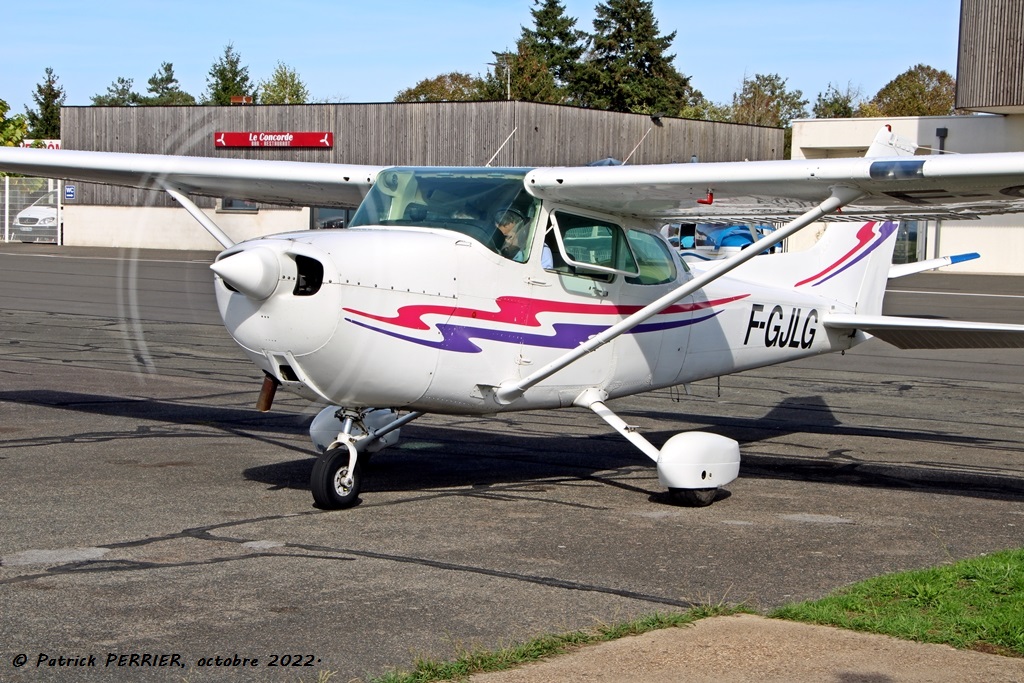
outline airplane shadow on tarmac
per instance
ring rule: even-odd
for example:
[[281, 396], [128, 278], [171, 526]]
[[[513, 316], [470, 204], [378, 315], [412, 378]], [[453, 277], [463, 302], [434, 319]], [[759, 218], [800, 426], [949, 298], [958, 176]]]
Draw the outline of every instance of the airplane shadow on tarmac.
[[[637, 479], [628, 473], [651, 468], [651, 461], [597, 421], [586, 435], [555, 433], [558, 419], [545, 412], [547, 429], [543, 434], [520, 428], [517, 423], [531, 413], [491, 418], [464, 418], [457, 427], [415, 423], [403, 429], [401, 444], [375, 455], [368, 465], [362, 491], [421, 491], [426, 495], [439, 489], [470, 487], [481, 494], [537, 493], [560, 482], [623, 487], [667, 503], [669, 499], [656, 479]], [[857, 461], [841, 449], [811, 457], [756, 453], [758, 442], [788, 434], [826, 434], [842, 438], [897, 439], [906, 442], [992, 448], [1018, 448], [1018, 444], [977, 437], [958, 436], [938, 431], [912, 431], [842, 425], [820, 396], [787, 398], [762, 418], [690, 416], [686, 429], [705, 429], [738, 440], [742, 448], [741, 476], [900, 489], [924, 489], [951, 495], [1018, 500], [1024, 497], [1024, 473], [980, 468], [968, 470], [946, 463]], [[289, 413], [268, 415], [255, 410], [150, 399], [135, 399], [48, 390], [0, 392], [0, 402], [11, 402], [108, 416], [160, 422], [170, 425], [201, 427], [217, 439], [225, 432], [305, 455], [301, 458], [247, 469], [242, 474], [248, 479], [276, 488], [308, 490], [313, 452], [274, 437], [305, 435], [311, 417]], [[194, 437], [203, 435], [174, 429], [137, 429], [133, 431], [91, 432], [81, 438], [115, 441], [144, 438]], [[664, 431], [645, 430], [645, 436], [658, 446], [679, 430], [679, 414], [647, 412], [632, 415], [674, 427]], [[76, 434], [56, 437], [39, 436], [5, 440], [0, 450], [55, 442], [75, 442]], [[488, 422], [500, 419], [503, 430], [495, 430]]]

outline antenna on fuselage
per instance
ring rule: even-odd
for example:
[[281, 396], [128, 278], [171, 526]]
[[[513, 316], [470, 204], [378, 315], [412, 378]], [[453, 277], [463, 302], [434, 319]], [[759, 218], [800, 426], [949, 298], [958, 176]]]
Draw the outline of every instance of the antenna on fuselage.
[[488, 161], [485, 165], [485, 167], [490, 167], [491, 164], [504, 147], [511, 139], [517, 131], [517, 127], [515, 127], [511, 133], [507, 137]]

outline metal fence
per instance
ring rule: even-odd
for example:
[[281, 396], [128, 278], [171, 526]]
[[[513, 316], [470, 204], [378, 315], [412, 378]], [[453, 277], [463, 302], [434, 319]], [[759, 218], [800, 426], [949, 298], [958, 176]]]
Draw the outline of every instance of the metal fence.
[[40, 242], [60, 244], [63, 242], [62, 225], [62, 206], [63, 190], [62, 181], [51, 179], [3, 176], [0, 180], [0, 238], [5, 242]]

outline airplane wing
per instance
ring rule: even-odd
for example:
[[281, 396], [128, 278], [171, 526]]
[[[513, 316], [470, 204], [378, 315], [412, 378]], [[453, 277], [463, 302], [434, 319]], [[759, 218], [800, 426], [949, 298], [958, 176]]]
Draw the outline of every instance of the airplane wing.
[[823, 317], [823, 324], [826, 328], [853, 332], [862, 331], [902, 349], [1024, 348], [1024, 326], [935, 319], [913, 318], [890, 316], [844, 315], [830, 314]]
[[[973, 218], [983, 215], [1024, 211], [1024, 152], [908, 157], [675, 164], [631, 166], [537, 168], [526, 176], [526, 186], [533, 195], [579, 208], [603, 211], [659, 225], [669, 222], [739, 218], [782, 221], [807, 211], [829, 197], [836, 186], [848, 187], [862, 195], [832, 218], [867, 220], [880, 216], [900, 216], [908, 219]], [[0, 170], [149, 189], [166, 189], [167, 185], [187, 194], [226, 196], [267, 203], [327, 206], [357, 205], [383, 166], [75, 151], [0, 148]]]
[[145, 189], [165, 190], [169, 187], [181, 193], [210, 196], [224, 196], [251, 201], [288, 205], [353, 207], [358, 205], [383, 167], [280, 161], [117, 153], [63, 150], [44, 150], [0, 147], [0, 170], [44, 177], [64, 178]]
[[526, 176], [528, 191], [539, 197], [583, 209], [599, 210], [657, 224], [735, 218], [780, 222], [809, 209], [829, 197], [833, 186], [845, 186], [862, 194], [831, 218], [860, 221], [899, 216], [908, 219], [969, 219], [984, 215], [1024, 211], [1024, 152], [900, 157], [678, 164], [649, 166], [573, 167], [536, 169]]
[[[599, 210], [656, 226], [669, 222], [739, 216], [761, 220], [789, 219], [788, 223], [734, 256], [717, 262], [712, 268], [526, 377], [494, 388], [497, 400], [507, 403], [537, 383], [815, 221], [837, 215], [857, 221], [881, 215], [911, 218], [973, 218], [982, 215], [1024, 211], [1024, 153], [904, 156], [896, 148], [891, 158], [834, 159], [630, 166], [545, 168], [532, 170], [525, 178], [526, 189], [540, 198], [583, 209]], [[223, 195], [263, 202], [328, 206], [355, 205], [370, 187], [380, 167], [257, 160], [182, 157], [59, 150], [0, 148], [0, 170], [168, 191], [202, 222], [203, 215], [182, 194]], [[939, 329], [919, 322], [834, 318], [833, 326], [896, 338], [897, 331], [920, 344]], [[958, 334], [990, 337], [999, 333], [988, 326], [983, 331], [960, 328]], [[227, 247], [232, 242], [208, 225], [209, 231]]]

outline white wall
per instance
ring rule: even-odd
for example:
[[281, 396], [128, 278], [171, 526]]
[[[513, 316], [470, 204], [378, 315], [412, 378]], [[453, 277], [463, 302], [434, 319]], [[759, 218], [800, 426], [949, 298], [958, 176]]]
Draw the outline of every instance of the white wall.
[[[202, 250], [218, 250], [223, 249], [204, 228], [182, 208], [87, 206], [70, 203], [64, 204], [64, 243], [71, 246], [123, 247]], [[236, 242], [269, 234], [309, 229], [309, 208], [296, 209], [262, 209], [256, 214], [204, 211], [215, 223]]]
[[[921, 147], [937, 149], [940, 143], [936, 133], [937, 128], [946, 128], [948, 132], [945, 144], [946, 152], [969, 153], [1024, 151], [1024, 116], [973, 115], [969, 116], [865, 118], [847, 119], [811, 119], [794, 121], [792, 159], [862, 156], [881, 127], [888, 124], [896, 134], [914, 141]], [[929, 150], [921, 149], [918, 154], [929, 154]]]
[[[894, 133], [914, 141], [921, 147], [937, 149], [940, 143], [935, 130], [946, 127], [945, 152], [970, 153], [1024, 151], [1024, 116], [975, 115], [942, 117], [912, 117], [797, 120], [793, 122], [793, 159], [808, 159], [862, 156], [882, 125], [890, 124]], [[948, 271], [1001, 274], [1024, 274], [1024, 214], [1010, 214], [1002, 216], [985, 217], [976, 221], [944, 221], [939, 224], [929, 223], [926, 258], [973, 252], [979, 252], [982, 258], [956, 266]], [[803, 250], [812, 245], [821, 231], [822, 225], [813, 225], [788, 240], [787, 248], [792, 251]], [[930, 154], [931, 150], [919, 149], [917, 154]]]

